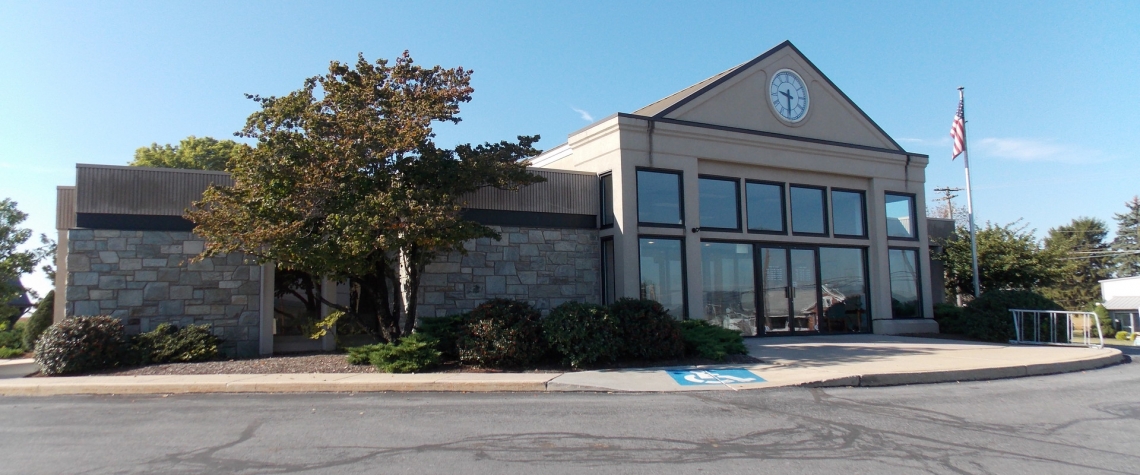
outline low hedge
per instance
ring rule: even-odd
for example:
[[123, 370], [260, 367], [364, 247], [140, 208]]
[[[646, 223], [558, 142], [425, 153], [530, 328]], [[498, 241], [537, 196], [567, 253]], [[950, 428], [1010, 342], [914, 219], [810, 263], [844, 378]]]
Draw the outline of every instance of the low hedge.
[[[1007, 342], [1016, 336], [1010, 309], [1055, 310], [1064, 310], [1057, 303], [1035, 292], [1023, 290], [992, 290], [971, 301], [965, 308], [962, 320], [961, 332], [968, 336], [986, 341], [997, 342]], [[1058, 325], [1059, 332], [1063, 327]]]
[[548, 347], [543, 338], [539, 312], [525, 302], [507, 299], [492, 299], [480, 305], [464, 316], [462, 329], [457, 339], [458, 356], [461, 362], [469, 365], [494, 368], [513, 368], [534, 366], [546, 354]]
[[542, 319], [542, 328], [544, 335], [550, 346], [559, 356], [563, 364], [576, 368], [600, 362], [613, 362], [618, 356], [621, 349], [621, 340], [617, 333], [618, 329], [606, 308], [600, 305], [576, 302], [568, 302], [555, 307], [546, 318]]
[[659, 302], [651, 300], [622, 298], [610, 305], [609, 311], [618, 329], [618, 335], [622, 342], [620, 357], [651, 360], [676, 358], [683, 356], [685, 347], [678, 323]]
[[136, 336], [132, 340], [133, 362], [140, 365], [207, 361], [216, 359], [219, 353], [218, 346], [221, 340], [211, 333], [209, 325], [187, 325], [181, 329], [168, 323], [162, 323], [153, 330]]
[[127, 361], [130, 353], [130, 342], [119, 319], [108, 316], [80, 316], [70, 317], [50, 326], [41, 336], [35, 350], [35, 360], [45, 375], [58, 375], [94, 371], [118, 366]]
[[411, 373], [420, 372], [438, 365], [441, 361], [441, 352], [437, 348], [439, 341], [422, 333], [415, 333], [403, 338], [397, 343], [383, 343], [352, 348], [348, 349], [348, 363], [353, 364], [371, 364], [380, 371], [390, 373]]
[[463, 329], [467, 314], [457, 314], [443, 317], [428, 317], [419, 319], [415, 332], [436, 340], [438, 349], [441, 353], [443, 358], [452, 359], [458, 359], [458, 338]]
[[744, 344], [741, 332], [713, 325], [703, 320], [690, 320], [681, 322], [680, 328], [685, 347], [685, 354], [718, 361], [724, 361], [728, 355], [745, 355], [748, 351]]

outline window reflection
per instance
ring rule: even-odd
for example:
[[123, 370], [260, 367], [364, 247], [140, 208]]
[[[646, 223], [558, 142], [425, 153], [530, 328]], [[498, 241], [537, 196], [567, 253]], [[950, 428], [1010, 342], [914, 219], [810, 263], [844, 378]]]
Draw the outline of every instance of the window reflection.
[[639, 222], [644, 223], [676, 225], [682, 225], [680, 184], [681, 176], [677, 174], [639, 170], [637, 173], [638, 213]]
[[864, 221], [864, 201], [862, 193], [848, 191], [832, 190], [832, 223], [834, 235], [857, 236], [865, 236]]
[[705, 228], [739, 229], [738, 194], [738, 182], [734, 181], [721, 179], [702, 178], [698, 180], [699, 188], [700, 227]]
[[613, 175], [605, 175], [601, 177], [600, 200], [602, 208], [601, 223], [602, 227], [610, 226], [614, 224], [613, 202]]
[[853, 248], [835, 248], [821, 247], [819, 251], [822, 289], [822, 301], [824, 310], [822, 332], [858, 332], [869, 331], [869, 315], [867, 307], [867, 288], [865, 280], [864, 250]]
[[663, 238], [641, 238], [639, 242], [640, 254], [640, 298], [654, 300], [660, 303], [676, 318], [681, 318], [684, 314], [684, 292], [682, 240]]
[[705, 318], [711, 324], [739, 331], [748, 336], [756, 336], [756, 288], [754, 282], [753, 253], [751, 244], [722, 243], [702, 243], [702, 272]]
[[913, 249], [889, 249], [888, 255], [891, 286], [892, 308], [892, 318], [910, 318], [919, 317], [921, 312], [919, 294], [919, 287], [917, 267], [917, 251]]
[[905, 195], [892, 194], [887, 193], [885, 196], [885, 211], [887, 223], [887, 233], [889, 237], [904, 238], [916, 238], [914, 230], [915, 221], [913, 196]]
[[747, 183], [746, 188], [748, 220], [748, 227], [750, 231], [772, 232], [785, 233], [784, 204], [783, 186], [778, 184], [758, 183]]
[[790, 187], [792, 223], [792, 233], [825, 234], [826, 230], [824, 209], [824, 194], [823, 189], [792, 186]]

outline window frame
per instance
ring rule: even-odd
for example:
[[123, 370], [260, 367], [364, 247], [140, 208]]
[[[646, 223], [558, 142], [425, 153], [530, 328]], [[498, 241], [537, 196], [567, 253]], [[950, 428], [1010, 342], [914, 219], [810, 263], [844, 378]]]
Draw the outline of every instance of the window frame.
[[[638, 227], [647, 227], [668, 228], [685, 229], [684, 177], [684, 172], [681, 170], [665, 169], [648, 167], [635, 167], [635, 180], [636, 208], [638, 223]], [[655, 173], [670, 174], [676, 175], [678, 180], [678, 199], [679, 211], [681, 224], [645, 222], [641, 221], [640, 208], [640, 171]]]
[[[837, 244], [818, 244], [816, 247], [819, 277], [822, 287], [822, 259], [818, 257], [822, 248], [854, 249], [862, 251], [864, 288], [866, 297], [865, 302], [866, 310], [868, 315], [867, 320], [868, 328], [860, 334], [868, 334], [873, 333], [873, 321], [876, 320], [873, 305], [872, 283], [870, 271], [870, 245]], [[921, 292], [919, 295], [921, 299]]]
[[779, 187], [780, 193], [780, 211], [782, 230], [776, 231], [753, 229], [746, 222], [744, 225], [746, 233], [751, 234], [778, 235], [787, 236], [790, 229], [788, 215], [788, 198], [787, 183], [781, 182], [759, 180], [745, 179], [744, 202], [747, 206], [748, 201], [747, 184], [767, 185]]
[[[614, 236], [601, 237], [600, 242], [601, 285], [600, 287], [601, 305], [607, 305], [616, 299], [617, 290], [616, 279], [616, 258], [613, 254], [616, 250], [616, 245]], [[607, 242], [610, 246], [610, 257], [613, 262], [615, 269], [607, 269], [606, 248]], [[608, 277], [608, 273], [613, 273], [613, 279], [614, 295], [608, 295], [607, 290], [610, 283]], [[639, 261], [640, 259], [640, 251], [639, 253]]]
[[[613, 196], [609, 196], [609, 213], [607, 213], [605, 189], [604, 183], [607, 178], [611, 185], [611, 195], [613, 187], [613, 175], [612, 170], [599, 175], [599, 229], [608, 229], [614, 227], [616, 219], [613, 214]], [[606, 217], [610, 218], [610, 222], [606, 223]]]
[[643, 281], [641, 259], [642, 259], [641, 244], [641, 239], [649, 239], [672, 240], [680, 242], [681, 260], [682, 305], [682, 316], [681, 320], [689, 320], [688, 301], [688, 284], [687, 255], [686, 248], [687, 240], [685, 236], [654, 234], [638, 234], [638, 286], [639, 290], [637, 298], [641, 298], [641, 286]]
[[893, 300], [893, 286], [891, 276], [890, 258], [889, 254], [891, 250], [913, 251], [915, 255], [914, 270], [915, 274], [916, 296], [916, 315], [908, 317], [896, 317], [894, 314], [894, 309], [892, 304], [890, 319], [899, 320], [912, 320], [925, 318], [924, 313], [924, 301], [922, 293], [923, 288], [922, 284], [921, 249], [917, 247], [897, 246], [888, 246], [887, 266], [888, 284], [888, 293]]
[[[841, 192], [844, 193], [851, 193], [859, 195], [861, 200], [860, 213], [860, 217], [862, 225], [863, 234], [859, 235], [839, 234], [832, 229], [833, 233], [833, 237], [840, 238], [868, 239], [867, 212], [867, 207], [866, 190], [850, 189], [845, 188], [831, 187], [829, 193]], [[834, 196], [830, 196], [831, 200], [829, 208], [831, 221], [833, 228], [835, 220], [834, 213]]]
[[[888, 240], [907, 241], [920, 241], [918, 219], [916, 207], [917, 205], [917, 195], [912, 193], [889, 191], [884, 191], [884, 222], [883, 220], [885, 234]], [[891, 236], [889, 226], [887, 225], [889, 217], [886, 212], [886, 208], [887, 202], [886, 197], [891, 195], [909, 198], [910, 202], [910, 218], [912, 221], [912, 237]]]
[[741, 192], [740, 179], [735, 177], [702, 174], [698, 174], [698, 215], [701, 206], [700, 193], [700, 184], [701, 180], [721, 181], [734, 183], [735, 189], [735, 199], [734, 197], [736, 226], [732, 228], [728, 228], [707, 226], [702, 225], [698, 228], [702, 231], [737, 232], [741, 232], [743, 223], [743, 218], [741, 214]]
[[[829, 204], [828, 190], [826, 186], [789, 183], [788, 188], [789, 230], [792, 236], [830, 237], [829, 216], [830, 207]], [[794, 202], [791, 197], [791, 192], [792, 188], [814, 189], [821, 191], [822, 205], [820, 210], [823, 223], [823, 233], [799, 232], [794, 231]]]

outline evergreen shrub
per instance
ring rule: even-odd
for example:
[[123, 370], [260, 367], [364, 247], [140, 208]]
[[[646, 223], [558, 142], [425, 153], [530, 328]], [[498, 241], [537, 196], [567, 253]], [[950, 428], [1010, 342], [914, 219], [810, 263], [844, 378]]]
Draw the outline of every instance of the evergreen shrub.
[[68, 318], [52, 325], [41, 335], [35, 350], [35, 359], [43, 373], [50, 376], [99, 370], [119, 366], [128, 358], [130, 346], [122, 324], [119, 319], [108, 316], [79, 316]]
[[423, 371], [438, 365], [441, 360], [441, 351], [437, 349], [440, 341], [421, 333], [415, 333], [403, 338], [397, 343], [382, 343], [352, 348], [348, 348], [348, 363], [353, 364], [370, 364], [376, 367], [380, 372], [395, 373], [413, 373]]
[[210, 325], [188, 325], [180, 329], [170, 323], [162, 323], [153, 330], [136, 336], [131, 340], [136, 362], [141, 365], [209, 361], [217, 358], [219, 353], [218, 347], [221, 340], [210, 332]]
[[934, 305], [934, 318], [939, 326], [939, 332], [945, 334], [953, 334], [962, 335], [966, 334], [964, 315], [964, 308], [945, 303], [939, 303]]
[[52, 290], [39, 302], [34, 312], [28, 320], [27, 325], [24, 329], [23, 342], [23, 347], [30, 351], [34, 349], [37, 341], [42, 333], [53, 323], [54, 305], [54, 290]]
[[457, 343], [460, 361], [465, 364], [477, 366], [497, 368], [510, 368], [530, 366], [538, 362], [546, 353], [548, 348], [543, 339], [539, 312], [525, 302], [507, 299], [492, 299], [480, 305], [466, 315]]
[[652, 300], [622, 298], [610, 305], [609, 312], [618, 329], [618, 335], [622, 342], [622, 350], [619, 357], [638, 359], [663, 359], [682, 357], [685, 348], [678, 323], [668, 313], [660, 303]]
[[549, 315], [542, 320], [543, 333], [550, 346], [561, 358], [563, 364], [576, 368], [602, 361], [610, 362], [616, 360], [621, 347], [621, 341], [617, 333], [618, 329], [605, 307], [595, 304], [576, 302], [566, 302], [552, 309]]
[[464, 326], [466, 314], [459, 314], [451, 316], [419, 318], [415, 332], [438, 341], [437, 347], [445, 359], [458, 359], [458, 338]]
[[4, 356], [0, 358], [14, 358], [25, 353], [25, 348], [23, 344], [23, 336], [27, 326], [22, 322], [17, 322], [13, 325], [6, 321], [0, 322], [0, 350], [9, 356]]
[[742, 335], [739, 331], [712, 325], [703, 320], [689, 320], [680, 323], [680, 329], [684, 342], [686, 356], [694, 356], [723, 362], [728, 355], [742, 355], [747, 354], [747, 349], [744, 344]]

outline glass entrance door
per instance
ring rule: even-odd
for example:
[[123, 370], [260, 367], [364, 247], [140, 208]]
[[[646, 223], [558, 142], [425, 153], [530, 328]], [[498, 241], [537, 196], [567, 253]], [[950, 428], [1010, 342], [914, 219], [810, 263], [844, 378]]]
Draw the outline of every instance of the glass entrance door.
[[763, 310], [759, 324], [767, 334], [795, 334], [819, 332], [819, 282], [817, 274], [817, 258], [815, 249], [793, 249], [759, 246], [760, 270], [759, 274], [763, 291]]

